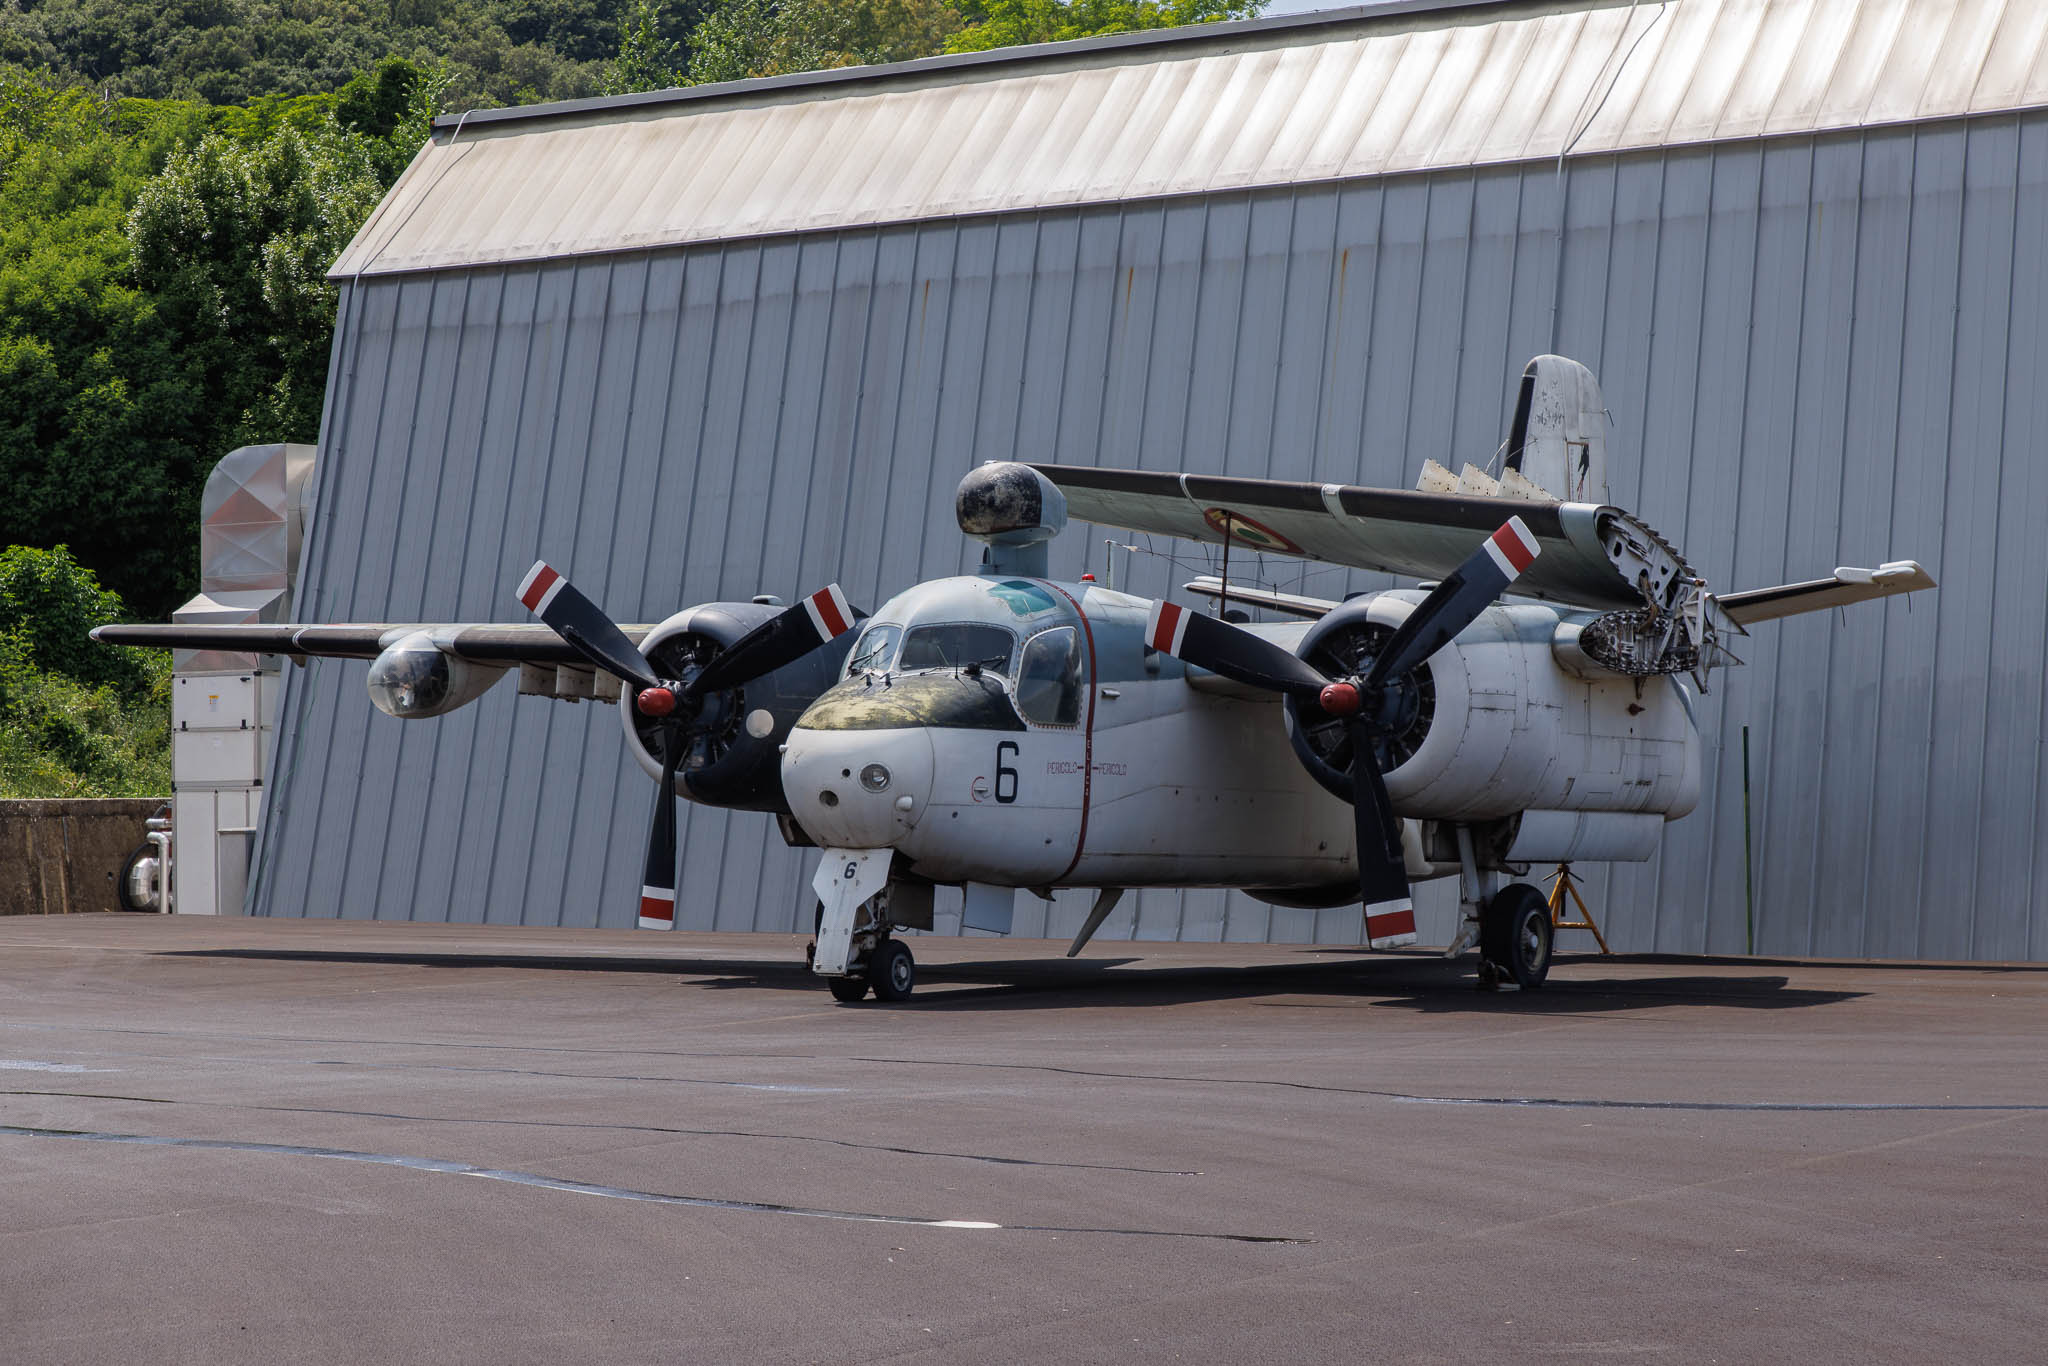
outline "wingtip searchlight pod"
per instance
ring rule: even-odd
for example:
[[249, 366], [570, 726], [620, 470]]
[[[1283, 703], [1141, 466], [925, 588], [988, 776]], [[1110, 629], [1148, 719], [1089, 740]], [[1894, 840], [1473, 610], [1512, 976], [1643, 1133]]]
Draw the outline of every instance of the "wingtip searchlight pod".
[[378, 654], [369, 667], [366, 683], [372, 703], [383, 713], [403, 721], [441, 716], [480, 697], [508, 671], [504, 668], [476, 664], [455, 654], [429, 630], [419, 629], [401, 635]]

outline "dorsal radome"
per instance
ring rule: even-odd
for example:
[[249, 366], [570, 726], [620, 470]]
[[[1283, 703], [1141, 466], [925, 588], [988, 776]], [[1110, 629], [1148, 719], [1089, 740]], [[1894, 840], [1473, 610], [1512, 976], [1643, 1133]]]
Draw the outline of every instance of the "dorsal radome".
[[987, 543], [983, 567], [998, 574], [1044, 577], [1048, 571], [1049, 557], [1047, 545], [1067, 523], [1066, 498], [1058, 487], [1032, 467], [1016, 462], [990, 461], [972, 469], [963, 477], [956, 492], [956, 516], [962, 533]]

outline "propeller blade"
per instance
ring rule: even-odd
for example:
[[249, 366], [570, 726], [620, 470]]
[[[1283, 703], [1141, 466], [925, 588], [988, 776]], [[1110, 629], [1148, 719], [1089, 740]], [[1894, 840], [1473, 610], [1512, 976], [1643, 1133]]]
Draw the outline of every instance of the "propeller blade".
[[596, 605], [572, 586], [566, 578], [543, 561], [536, 562], [519, 585], [517, 595], [521, 603], [599, 667], [634, 685], [640, 692], [661, 686], [648, 660]]
[[1470, 625], [1537, 558], [1541, 545], [1517, 515], [1492, 534], [1470, 558], [1439, 584], [1405, 620], [1375, 662], [1364, 683], [1371, 690], [1415, 668]]
[[674, 778], [684, 748], [678, 728], [665, 726], [665, 755], [645, 863], [637, 925], [643, 929], [668, 929], [673, 928], [678, 872], [676, 800]]
[[1352, 779], [1360, 889], [1364, 905], [1366, 938], [1373, 949], [1396, 948], [1416, 941], [1415, 923], [1400, 836], [1400, 828], [1363, 723], [1354, 723]]
[[1170, 602], [1155, 602], [1146, 629], [1146, 643], [1157, 650], [1240, 683], [1273, 691], [1318, 695], [1331, 681], [1289, 650], [1231, 624]]
[[840, 587], [832, 583], [754, 629], [716, 657], [689, 686], [695, 694], [717, 692], [750, 681], [788, 665], [852, 628], [857, 616]]

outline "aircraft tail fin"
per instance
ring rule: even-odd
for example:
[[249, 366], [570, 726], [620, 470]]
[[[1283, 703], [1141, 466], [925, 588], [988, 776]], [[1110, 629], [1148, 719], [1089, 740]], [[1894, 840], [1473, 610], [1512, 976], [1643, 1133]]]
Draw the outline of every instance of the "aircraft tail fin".
[[1609, 502], [1605, 445], [1606, 412], [1598, 381], [1588, 367], [1566, 357], [1545, 354], [1531, 359], [1524, 371], [1506, 447], [1504, 467], [1565, 502], [1604, 504]]

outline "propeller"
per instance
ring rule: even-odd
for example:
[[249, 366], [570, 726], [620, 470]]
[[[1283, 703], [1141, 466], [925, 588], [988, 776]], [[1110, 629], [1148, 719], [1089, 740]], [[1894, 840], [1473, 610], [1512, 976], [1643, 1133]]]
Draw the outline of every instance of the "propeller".
[[1401, 680], [1469, 626], [1536, 559], [1541, 546], [1519, 517], [1511, 517], [1414, 609], [1361, 673], [1333, 679], [1282, 646], [1225, 622], [1168, 602], [1155, 603], [1145, 636], [1149, 646], [1247, 686], [1280, 692], [1315, 706], [1344, 725], [1345, 741], [1330, 759], [1348, 758], [1349, 797], [1354, 808], [1360, 883], [1369, 943], [1379, 949], [1414, 942], [1415, 926], [1398, 821], [1376, 757], [1376, 740], [1401, 724]]
[[720, 719], [706, 716], [708, 699], [784, 667], [852, 628], [857, 616], [838, 584], [827, 586], [750, 631], [686, 680], [662, 680], [651, 662], [602, 610], [544, 561], [536, 561], [516, 590], [519, 601], [598, 667], [622, 679], [634, 689], [633, 706], [645, 716], [657, 719], [663, 754], [662, 770], [644, 869], [638, 921], [639, 928], [672, 928], [678, 873], [675, 774], [701, 723]]

